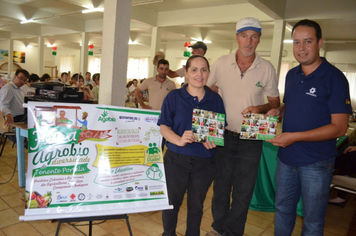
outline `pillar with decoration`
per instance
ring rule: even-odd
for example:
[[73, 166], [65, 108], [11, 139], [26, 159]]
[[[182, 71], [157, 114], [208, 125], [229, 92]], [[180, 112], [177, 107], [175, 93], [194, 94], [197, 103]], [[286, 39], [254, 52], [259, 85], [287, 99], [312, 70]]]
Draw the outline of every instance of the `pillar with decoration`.
[[93, 52], [94, 46], [95, 45], [92, 44], [88, 45], [88, 54], [89, 56], [93, 56]]

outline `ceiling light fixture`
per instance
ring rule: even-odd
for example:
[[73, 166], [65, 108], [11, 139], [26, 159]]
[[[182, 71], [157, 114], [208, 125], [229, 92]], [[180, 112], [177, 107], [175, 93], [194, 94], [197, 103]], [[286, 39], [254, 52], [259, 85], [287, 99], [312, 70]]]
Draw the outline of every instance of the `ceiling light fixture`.
[[104, 8], [102, 7], [98, 8], [94, 8], [88, 9], [82, 11], [83, 14], [87, 13], [96, 12], [103, 12], [104, 10]]
[[129, 40], [128, 44], [131, 45], [135, 45], [140, 44], [138, 42]]
[[24, 24], [33, 22], [33, 19], [28, 19], [30, 20], [24, 20], [20, 21], [20, 24]]
[[282, 42], [287, 43], [293, 43], [293, 40], [291, 39], [289, 40], [285, 40]]

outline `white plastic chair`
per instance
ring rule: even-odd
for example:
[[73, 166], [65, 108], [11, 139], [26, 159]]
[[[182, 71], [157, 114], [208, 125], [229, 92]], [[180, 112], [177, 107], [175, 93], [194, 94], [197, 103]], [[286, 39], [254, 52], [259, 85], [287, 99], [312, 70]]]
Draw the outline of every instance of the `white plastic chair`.
[[332, 180], [331, 187], [332, 188], [347, 192], [352, 194], [356, 194], [356, 178], [352, 177], [338, 175], [334, 175]]

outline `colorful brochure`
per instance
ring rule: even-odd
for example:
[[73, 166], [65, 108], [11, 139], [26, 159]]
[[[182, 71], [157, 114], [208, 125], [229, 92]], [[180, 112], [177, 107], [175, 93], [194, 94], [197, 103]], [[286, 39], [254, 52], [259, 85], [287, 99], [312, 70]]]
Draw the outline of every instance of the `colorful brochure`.
[[248, 113], [244, 115], [244, 118], [242, 122], [242, 126], [240, 136], [241, 139], [260, 140], [273, 139], [276, 135], [277, 128], [278, 118], [277, 116], [269, 116], [264, 114]]
[[200, 142], [203, 143], [207, 141], [214, 141], [215, 144], [219, 146], [224, 146], [224, 141], [225, 119], [225, 114], [199, 109], [193, 109], [192, 124], [192, 130], [195, 136], [196, 142]]

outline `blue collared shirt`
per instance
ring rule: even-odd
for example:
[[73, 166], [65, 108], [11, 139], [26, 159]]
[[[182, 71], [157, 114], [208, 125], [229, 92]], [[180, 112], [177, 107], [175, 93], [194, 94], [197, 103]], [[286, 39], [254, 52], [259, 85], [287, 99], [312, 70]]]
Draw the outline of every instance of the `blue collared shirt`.
[[[189, 84], [185, 84], [182, 88], [171, 91], [166, 97], [163, 102], [160, 117], [157, 124], [159, 125], [163, 124], [171, 128], [177, 135], [182, 136], [185, 130], [192, 130], [192, 116], [194, 108], [206, 110], [225, 114], [225, 109], [220, 95], [212, 91], [207, 87], [205, 87], [205, 94], [202, 100], [199, 103], [198, 97], [194, 97], [189, 94], [186, 89]], [[187, 155], [206, 158], [213, 157], [216, 153], [216, 148], [208, 150], [204, 147], [202, 143], [195, 142], [182, 147], [180, 147], [167, 141], [167, 148], [177, 153]]]
[[[285, 110], [283, 124], [283, 132], [300, 132], [315, 129], [327, 125], [331, 123], [331, 114], [344, 113], [352, 113], [352, 108], [350, 102], [349, 87], [347, 79], [341, 71], [322, 58], [323, 62], [316, 70], [307, 76], [304, 75], [300, 65], [290, 70], [286, 77], [284, 101], [285, 105]], [[330, 139], [332, 140], [308, 142], [296, 142], [285, 148], [279, 148], [278, 156], [283, 163], [292, 166], [303, 166], [311, 164], [334, 157], [336, 154], [336, 139]]]

